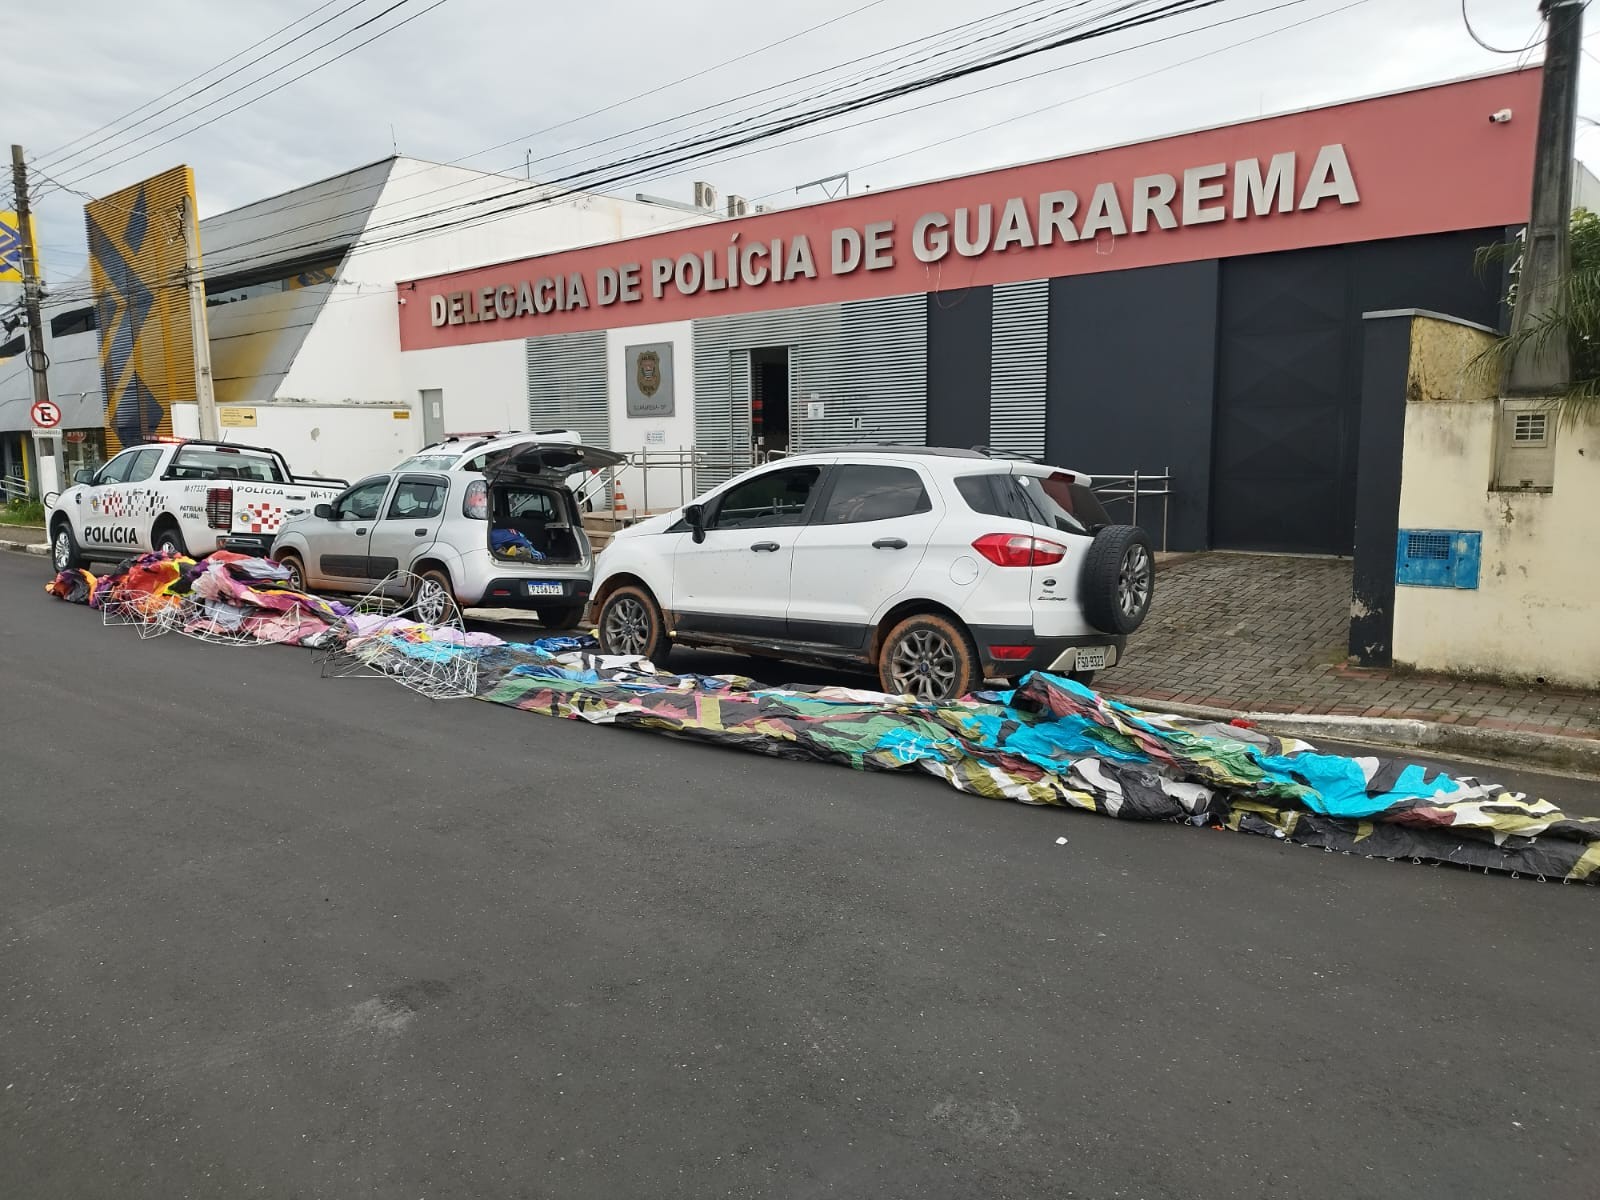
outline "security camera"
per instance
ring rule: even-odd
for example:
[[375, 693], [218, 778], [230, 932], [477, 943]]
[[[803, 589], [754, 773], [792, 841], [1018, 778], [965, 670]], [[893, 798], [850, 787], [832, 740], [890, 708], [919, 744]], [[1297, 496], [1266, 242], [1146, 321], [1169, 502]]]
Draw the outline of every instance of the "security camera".
[[1509, 123], [1512, 119], [1513, 114], [1511, 109], [1506, 108], [1496, 111], [1489, 116], [1490, 123], [1499, 124]]

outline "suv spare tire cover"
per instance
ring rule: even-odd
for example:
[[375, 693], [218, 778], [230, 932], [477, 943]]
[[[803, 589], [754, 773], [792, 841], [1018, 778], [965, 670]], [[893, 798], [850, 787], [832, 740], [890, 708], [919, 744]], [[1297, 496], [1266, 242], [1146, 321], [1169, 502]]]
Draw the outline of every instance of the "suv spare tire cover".
[[[1154, 554], [1148, 537], [1143, 530], [1133, 526], [1107, 526], [1097, 533], [1088, 552], [1081, 577], [1080, 594], [1085, 617], [1093, 627], [1108, 633], [1126, 635], [1135, 632], [1144, 621], [1153, 598], [1154, 580]], [[1141, 548], [1150, 579], [1141, 602], [1130, 613], [1122, 605], [1122, 580], [1124, 565], [1135, 547]]]

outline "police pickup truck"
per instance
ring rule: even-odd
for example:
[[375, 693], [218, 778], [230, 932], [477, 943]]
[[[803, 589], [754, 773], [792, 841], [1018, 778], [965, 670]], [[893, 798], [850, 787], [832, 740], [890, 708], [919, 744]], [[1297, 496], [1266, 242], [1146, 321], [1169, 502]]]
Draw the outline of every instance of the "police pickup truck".
[[73, 486], [58, 496], [48, 521], [55, 568], [64, 571], [92, 560], [117, 561], [153, 550], [202, 557], [220, 548], [265, 557], [281, 524], [335, 498], [347, 486], [343, 480], [293, 477], [282, 455], [269, 449], [232, 444], [176, 439], [126, 448], [97, 470], [78, 472]]

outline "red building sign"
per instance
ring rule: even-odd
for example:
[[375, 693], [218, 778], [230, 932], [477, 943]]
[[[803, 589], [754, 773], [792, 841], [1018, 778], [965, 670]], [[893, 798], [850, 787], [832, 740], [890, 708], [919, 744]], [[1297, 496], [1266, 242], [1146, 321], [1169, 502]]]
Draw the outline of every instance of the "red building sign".
[[[717, 222], [399, 284], [401, 348], [410, 350], [888, 296], [1520, 223], [1528, 214], [1540, 75], [1529, 69], [732, 221]], [[1488, 115], [1507, 108], [1510, 122], [1491, 122]]]

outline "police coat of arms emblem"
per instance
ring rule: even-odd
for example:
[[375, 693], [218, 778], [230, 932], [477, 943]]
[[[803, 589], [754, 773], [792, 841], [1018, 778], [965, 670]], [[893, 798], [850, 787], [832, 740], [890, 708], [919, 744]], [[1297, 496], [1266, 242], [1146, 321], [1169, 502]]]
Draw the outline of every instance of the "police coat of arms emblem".
[[636, 376], [637, 385], [640, 392], [646, 398], [653, 397], [661, 385], [661, 369], [659, 352], [653, 350], [641, 351], [637, 357]]

